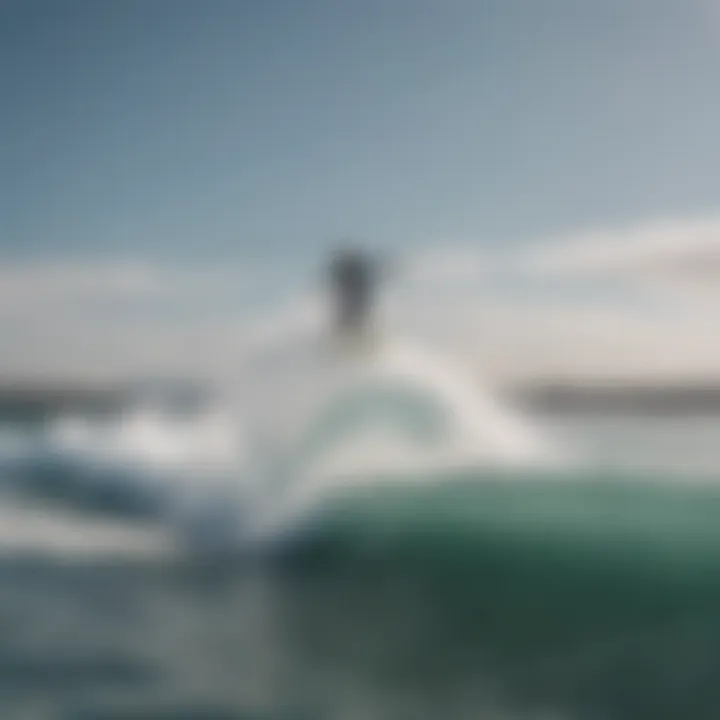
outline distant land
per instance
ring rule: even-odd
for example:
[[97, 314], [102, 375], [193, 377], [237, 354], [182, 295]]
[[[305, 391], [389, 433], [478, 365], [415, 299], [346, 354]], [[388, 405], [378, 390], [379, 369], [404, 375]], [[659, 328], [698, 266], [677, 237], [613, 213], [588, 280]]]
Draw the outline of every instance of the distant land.
[[[652, 383], [629, 380], [601, 380], [585, 381], [558, 379], [532, 381], [505, 388], [505, 396], [515, 404], [532, 413], [555, 415], [591, 415], [606, 416], [619, 415], [674, 416], [720, 415], [720, 376], [716, 380], [657, 382]], [[0, 381], [0, 419], [9, 420], [25, 419], [31, 420], [71, 413], [88, 414], [103, 414], [115, 412], [121, 407], [136, 384], [92, 385], [53, 383]]]
[[601, 380], [587, 381], [549, 380], [532, 382], [511, 389], [510, 394], [520, 405], [530, 411], [558, 415], [616, 415], [677, 416], [720, 415], [720, 377], [715, 380], [694, 380], [663, 382], [641, 382], [633, 380]]
[[120, 407], [126, 389], [119, 386], [114, 387], [71, 385], [52, 383], [23, 383], [9, 382], [0, 384], [0, 419], [32, 420], [45, 416], [54, 416], [70, 413], [101, 413], [110, 412]]
[[32, 420], [68, 414], [104, 415], [116, 412], [126, 404], [129, 397], [144, 397], [151, 388], [167, 399], [172, 398], [176, 407], [191, 407], [204, 397], [209, 396], [211, 388], [198, 387], [196, 383], [174, 380], [166, 380], [158, 383], [136, 381], [111, 384], [70, 384], [59, 382], [0, 382], [0, 420]]

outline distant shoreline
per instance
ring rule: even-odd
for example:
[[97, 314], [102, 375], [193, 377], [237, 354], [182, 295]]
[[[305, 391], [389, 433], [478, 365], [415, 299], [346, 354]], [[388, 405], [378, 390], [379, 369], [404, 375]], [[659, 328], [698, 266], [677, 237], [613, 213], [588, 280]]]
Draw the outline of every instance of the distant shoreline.
[[35, 419], [47, 416], [55, 416], [72, 413], [104, 413], [111, 412], [119, 408], [126, 391], [124, 387], [116, 386], [100, 387], [76, 385], [48, 384], [39, 383], [14, 383], [0, 384], [0, 419]]
[[[662, 383], [641, 383], [630, 380], [584, 381], [559, 379], [555, 380], [530, 381], [505, 388], [505, 395], [515, 404], [532, 413], [555, 415], [587, 415], [602, 416], [625, 415], [654, 416], [675, 416], [720, 415], [720, 377], [715, 381], [678, 381]], [[111, 413], [121, 408], [130, 384], [94, 385], [30, 382], [0, 382], [0, 419], [34, 419], [71, 413]]]
[[555, 415], [598, 415], [602, 416], [623, 415], [658, 416], [677, 416], [720, 415], [720, 378], [716, 381], [678, 381], [662, 383], [654, 383], [616, 380], [587, 382], [561, 380], [532, 382], [511, 389], [510, 394], [522, 406], [531, 411]]

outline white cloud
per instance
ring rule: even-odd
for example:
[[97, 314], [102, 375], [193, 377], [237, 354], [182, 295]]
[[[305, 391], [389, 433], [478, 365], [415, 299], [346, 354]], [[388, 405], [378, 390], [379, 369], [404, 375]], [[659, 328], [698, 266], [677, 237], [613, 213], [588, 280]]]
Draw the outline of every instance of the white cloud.
[[585, 276], [598, 275], [615, 275], [630, 279], [665, 277], [694, 282], [720, 279], [720, 217], [701, 220], [652, 222], [619, 229], [582, 233], [575, 236], [546, 244], [526, 258], [528, 267], [537, 271]]
[[101, 263], [46, 263], [38, 264], [27, 262], [16, 264], [6, 264], [0, 268], [0, 309], [5, 310], [21, 304], [28, 308], [54, 304], [58, 302], [67, 303], [77, 300], [88, 301], [97, 296], [141, 297], [153, 292], [157, 287], [158, 279], [150, 266], [140, 262], [124, 262], [115, 264]]
[[[492, 376], [503, 378], [539, 375], [634, 375], [639, 377], [720, 373], [720, 302], [712, 302], [716, 271], [720, 279], [720, 219], [648, 223], [618, 230], [579, 233], [573, 236], [493, 251], [469, 246], [437, 246], [400, 264], [388, 292], [387, 323], [404, 331], [446, 344], [473, 359]], [[79, 379], [115, 377], [146, 372], [225, 375], [237, 372], [248, 345], [286, 336], [318, 316], [318, 297], [287, 298], [288, 306], [264, 317], [248, 307], [248, 298], [264, 294], [280, 300], [283, 283], [272, 269], [223, 264], [192, 268], [132, 260], [120, 262], [4, 265], [0, 272], [0, 378], [38, 376]], [[636, 294], [618, 294], [620, 285]]]
[[140, 261], [6, 264], [0, 271], [0, 378], [38, 376], [73, 378], [104, 377], [166, 370], [170, 372], [196, 372], [211, 369], [238, 345], [248, 296], [262, 290], [262, 284], [273, 281], [265, 268], [228, 264], [194, 268], [167, 266]]
[[720, 338], [715, 330], [720, 322], [720, 218], [653, 222], [615, 229], [587, 232], [474, 254], [463, 248], [446, 247], [443, 261], [434, 257], [424, 265], [422, 283], [434, 289], [431, 297], [410, 291], [411, 303], [405, 302], [406, 311], [420, 324], [478, 359], [478, 363], [500, 378], [533, 375], [630, 375], [642, 378], [720, 374]]

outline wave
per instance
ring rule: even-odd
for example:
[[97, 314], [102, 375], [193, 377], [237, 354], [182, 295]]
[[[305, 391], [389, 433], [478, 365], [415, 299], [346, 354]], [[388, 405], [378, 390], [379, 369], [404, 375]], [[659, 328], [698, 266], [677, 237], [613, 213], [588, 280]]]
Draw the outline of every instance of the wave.
[[459, 470], [480, 471], [496, 468], [525, 468], [560, 467], [566, 460], [538, 431], [473, 378], [456, 362], [402, 340], [382, 341], [378, 345], [348, 353], [307, 337], [303, 342], [261, 355], [249, 392], [242, 399], [249, 425], [255, 433], [253, 445], [264, 450], [256, 455], [252, 473], [261, 480], [254, 498], [259, 534], [286, 533], [286, 526], [297, 522], [325, 497], [344, 492], [347, 487], [378, 484], [373, 478], [384, 477], [384, 482], [425, 482]]
[[351, 487], [375, 487], [381, 474], [385, 484], [398, 482], [423, 483], [460, 470], [549, 466], [555, 456], [537, 432], [451, 361], [401, 340], [385, 341], [369, 352], [344, 354], [308, 335], [301, 340], [259, 354], [244, 367], [243, 390], [233, 403], [206, 405], [189, 413], [168, 412], [154, 393], [141, 397], [112, 417], [62, 417], [25, 437], [6, 438], [6, 447], [0, 446], [4, 486], [25, 497], [38, 498], [84, 512], [122, 518], [151, 520], [176, 529], [190, 544], [256, 543], [292, 533], [317, 507]]
[[[153, 532], [174, 534], [178, 540], [200, 538], [206, 543], [213, 525], [219, 531], [217, 507], [222, 507], [228, 518], [222, 530], [227, 536], [231, 513], [237, 516], [243, 473], [243, 446], [233, 418], [219, 408], [211, 408], [192, 416], [175, 416], [151, 407], [126, 408], [114, 417], [61, 417], [40, 427], [10, 428], [0, 436], [0, 488], [3, 492], [0, 510], [6, 506], [17, 508], [24, 519], [22, 524], [13, 523], [11, 527], [49, 528], [42, 536], [47, 539], [57, 535], [57, 543], [45, 542], [47, 552], [62, 552], [68, 545], [65, 529], [68, 513], [82, 524], [94, 523], [87, 533], [87, 544], [101, 548], [106, 542], [97, 538], [102, 522], [114, 528], [110, 534], [115, 538], [123, 527], [129, 541], [117, 541], [127, 545], [135, 532], [142, 536], [151, 527]], [[14, 547], [11, 536], [0, 534], [0, 546]]]
[[622, 475], [588, 477], [520, 474], [507, 483], [507, 476], [456, 476], [420, 486], [398, 486], [353, 493], [326, 506], [294, 541], [278, 550], [279, 601], [290, 618], [284, 626], [301, 626], [296, 641], [310, 657], [332, 647], [332, 662], [354, 678], [375, 678], [377, 694], [411, 674], [420, 681], [408, 691], [416, 697], [423, 687], [447, 689], [428, 717], [451, 708], [460, 681], [492, 701], [472, 705], [462, 716], [513, 717], [500, 709], [515, 709], [514, 717], [600, 718], [680, 717], [692, 706], [696, 718], [716, 715], [717, 608], [720, 597], [720, 491], [709, 486], [658, 485]]
[[[256, 668], [258, 649], [271, 657], [251, 678], [269, 676], [272, 699], [287, 697], [315, 682], [321, 690], [312, 698], [314, 711], [330, 716], [355, 713], [357, 697], [370, 697], [371, 708], [390, 718], [406, 707], [417, 717], [438, 715], [510, 717], [552, 717], [681, 717], [689, 704], [698, 709], [696, 716], [709, 717], [716, 705], [718, 565], [720, 502], [710, 490], [628, 483], [626, 477], [559, 478], [555, 473], [490, 473], [481, 475], [461, 473], [410, 486], [368, 478], [375, 488], [357, 488], [325, 504], [300, 533], [238, 582], [237, 564], [182, 563], [159, 572], [115, 575], [110, 587], [132, 582], [153, 606], [179, 596], [181, 622], [170, 612], [167, 633], [183, 626], [188, 596], [204, 628], [209, 617], [224, 618], [215, 628], [223, 638], [230, 627], [245, 629], [228, 640], [238, 644], [237, 661]], [[78, 592], [86, 577], [91, 589], [104, 583], [94, 564], [88, 573], [63, 574], [62, 584], [71, 588], [71, 606], [85, 612], [108, 595]], [[85, 535], [98, 543], [100, 553], [117, 553], [125, 539]], [[48, 584], [5, 573], [30, 592], [45, 592]], [[66, 544], [66, 552], [79, 558], [83, 548]], [[150, 624], [168, 613], [143, 613]], [[125, 546], [125, 556], [152, 554]], [[276, 666], [272, 658], [291, 659], [293, 666]], [[107, 626], [107, 613], [102, 612], [99, 629]], [[207, 583], [228, 577], [230, 585]], [[232, 693], [217, 700], [231, 704]], [[136, 612], [125, 619], [137, 624]]]
[[4, 497], [0, 507], [0, 560], [26, 558], [42, 559], [46, 558], [78, 561], [99, 560], [106, 562], [113, 559], [122, 560], [166, 560], [177, 555], [180, 549], [175, 535], [167, 528], [155, 523], [143, 524], [82, 513], [73, 508], [59, 508], [55, 505], [22, 502], [17, 498]]
[[490, 582], [489, 572], [505, 575], [516, 562], [530, 575], [555, 568], [606, 582], [608, 572], [632, 584], [654, 578], [674, 582], [681, 581], [720, 588], [717, 570], [720, 545], [720, 489], [713, 485], [660, 484], [615, 474], [521, 473], [459, 473], [412, 486], [381, 482], [325, 501], [293, 541], [281, 547], [287, 559], [330, 569], [340, 567], [394, 565], [429, 575], [449, 572]]

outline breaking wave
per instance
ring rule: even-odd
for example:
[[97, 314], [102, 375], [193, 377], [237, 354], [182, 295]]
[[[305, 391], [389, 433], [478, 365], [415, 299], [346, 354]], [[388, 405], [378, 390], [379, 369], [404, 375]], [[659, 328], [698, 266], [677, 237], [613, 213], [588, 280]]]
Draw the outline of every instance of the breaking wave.
[[298, 341], [262, 348], [242, 369], [238, 392], [183, 412], [161, 403], [156, 392], [135, 398], [115, 414], [102, 417], [61, 417], [29, 430], [10, 429], [0, 437], [1, 473], [5, 492], [25, 500], [37, 500], [77, 512], [163, 526], [191, 545], [241, 545], [290, 535], [332, 499], [346, 494], [350, 488], [435, 482], [456, 472], [473, 473], [480, 479], [488, 472], [554, 467], [559, 458], [539, 434], [457, 364], [404, 341], [384, 342], [378, 349], [346, 355], [314, 336], [304, 336]]

